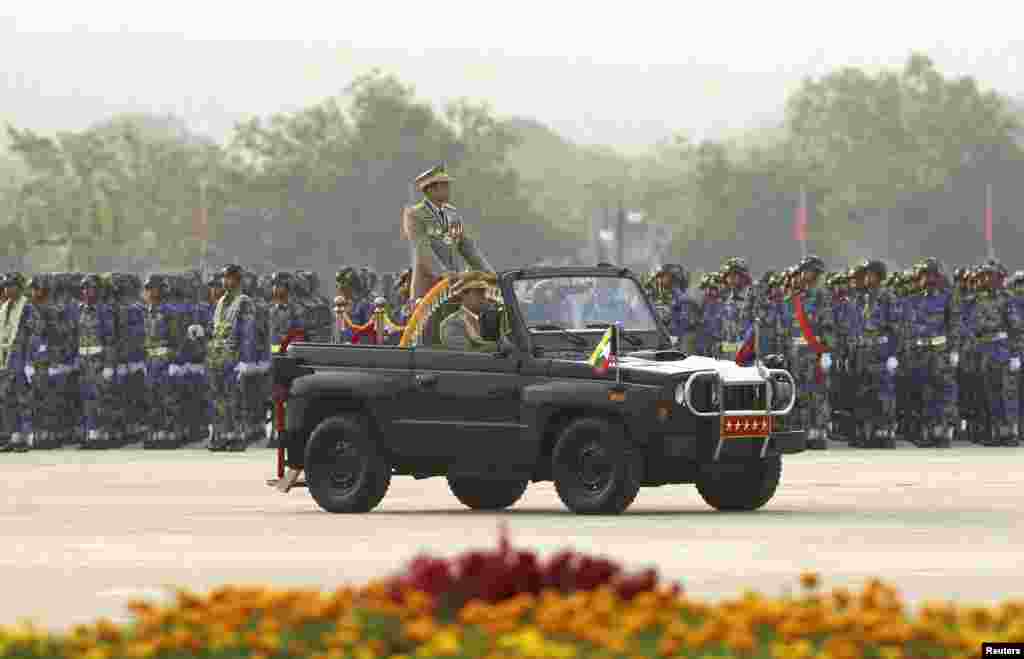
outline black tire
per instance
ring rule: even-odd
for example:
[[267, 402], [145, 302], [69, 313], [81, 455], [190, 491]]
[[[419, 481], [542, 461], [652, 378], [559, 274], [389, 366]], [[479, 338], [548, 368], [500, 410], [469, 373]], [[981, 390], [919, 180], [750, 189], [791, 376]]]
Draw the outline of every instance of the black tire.
[[[387, 459], [383, 457], [370, 436], [367, 420], [359, 414], [345, 414], [326, 419], [315, 428], [309, 438], [305, 452], [306, 483], [312, 497], [323, 510], [333, 513], [367, 513], [381, 502], [389, 487], [391, 478], [391, 467]], [[339, 458], [345, 460], [340, 465]]]
[[529, 484], [529, 480], [497, 480], [491, 479], [458, 477], [448, 476], [448, 485], [453, 495], [468, 508], [476, 510], [502, 510], [514, 505], [524, 494]]
[[749, 463], [743, 470], [703, 474], [697, 481], [697, 489], [703, 500], [718, 511], [752, 511], [761, 508], [774, 496], [781, 478], [781, 458], [777, 456]]
[[636, 498], [642, 481], [642, 457], [626, 439], [621, 425], [599, 417], [583, 417], [570, 422], [559, 434], [552, 456], [552, 474], [557, 493], [565, 506], [576, 514], [618, 514], [624, 512]]

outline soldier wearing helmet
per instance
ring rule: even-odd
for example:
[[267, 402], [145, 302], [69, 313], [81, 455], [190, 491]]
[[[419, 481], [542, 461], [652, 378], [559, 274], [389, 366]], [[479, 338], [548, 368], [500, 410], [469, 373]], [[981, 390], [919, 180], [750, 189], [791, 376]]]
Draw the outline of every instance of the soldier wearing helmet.
[[959, 425], [958, 397], [956, 372], [960, 357], [959, 349], [962, 326], [960, 319], [954, 316], [953, 296], [940, 263], [936, 258], [927, 258], [914, 265], [912, 277], [915, 294], [910, 297], [905, 308], [909, 316], [908, 330], [904, 354], [906, 363], [904, 367], [909, 378], [908, 385], [916, 392], [920, 392], [923, 401], [924, 423], [918, 437], [911, 439], [920, 445], [949, 447], [956, 436]]
[[723, 339], [723, 319], [724, 315], [722, 294], [725, 284], [720, 273], [706, 273], [702, 278], [699, 286], [703, 293], [700, 309], [700, 330], [697, 343], [698, 353], [704, 356], [714, 357], [720, 353], [719, 345]]
[[29, 340], [29, 364], [32, 374], [29, 380], [32, 397], [32, 410], [34, 441], [30, 442], [37, 448], [56, 448], [59, 444], [59, 437], [63, 424], [59, 409], [62, 392], [59, 388], [59, 376], [55, 368], [63, 360], [57, 315], [50, 298], [53, 285], [51, 275], [37, 274], [32, 277], [27, 285], [31, 292], [30, 307], [35, 321], [32, 325]]
[[662, 267], [654, 274], [652, 298], [670, 334], [675, 340], [677, 349], [689, 354], [696, 354], [697, 330], [697, 321], [699, 317], [699, 307], [688, 294], [689, 282], [689, 273], [683, 266], [676, 264], [669, 264]]
[[339, 329], [339, 341], [347, 343], [352, 340], [352, 325], [360, 326], [369, 322], [372, 314], [372, 306], [365, 298], [367, 293], [363, 288], [362, 280], [355, 268], [346, 267], [336, 273], [336, 296], [343, 298], [344, 313], [341, 327]]
[[[1009, 317], [1013, 330], [1013, 352], [1018, 359], [1024, 358], [1024, 270], [1019, 270], [1009, 277], [1007, 284], [1007, 291], [1009, 299]], [[1018, 440], [1020, 440], [1020, 429], [1024, 420], [1024, 374], [1024, 369], [1020, 369], [1016, 379], [1018, 390]]]
[[146, 415], [143, 446], [148, 449], [165, 449], [176, 448], [183, 443], [184, 435], [178, 423], [177, 409], [181, 402], [177, 385], [179, 334], [177, 326], [178, 317], [170, 299], [171, 283], [166, 275], [150, 274], [143, 283], [143, 310], [146, 402]]
[[33, 360], [37, 351], [34, 338], [40, 335], [41, 320], [34, 307], [24, 293], [25, 279], [19, 272], [7, 274], [3, 283], [6, 299], [0, 307], [0, 403], [3, 407], [3, 436], [8, 440], [2, 449], [12, 451], [26, 451], [33, 447], [35, 438], [33, 424], [33, 397], [32, 382], [34, 378]]
[[[789, 362], [799, 390], [796, 414], [808, 434], [808, 447], [814, 449], [827, 449], [826, 428], [831, 419], [828, 397], [828, 375], [833, 363], [833, 353], [836, 347], [834, 335], [834, 320], [831, 308], [831, 298], [822, 289], [818, 282], [825, 271], [825, 264], [819, 257], [811, 255], [803, 259], [797, 267], [797, 288], [791, 300], [792, 323], [790, 329], [790, 338]], [[802, 310], [808, 328], [805, 333], [798, 310]]]
[[964, 328], [964, 341], [971, 353], [966, 369], [973, 377], [973, 385], [980, 388], [988, 405], [988, 415], [992, 420], [992, 427], [986, 429], [983, 443], [1019, 446], [1020, 403], [1019, 388], [1021, 365], [1018, 332], [1024, 323], [1017, 315], [1017, 310], [1004, 286], [1006, 269], [997, 262], [988, 262], [978, 269], [978, 282], [975, 298]]
[[211, 382], [211, 397], [214, 408], [214, 427], [209, 446], [210, 450], [245, 450], [249, 423], [245, 415], [240, 387], [242, 377], [255, 368], [258, 357], [258, 348], [256, 344], [256, 318], [251, 298], [241, 292], [243, 270], [239, 265], [231, 264], [224, 267], [222, 271], [225, 292], [220, 299], [214, 312], [212, 336], [209, 343], [206, 368]]
[[105, 292], [100, 276], [88, 273], [80, 280], [81, 300], [73, 310], [73, 321], [77, 337], [77, 348], [83, 419], [83, 448], [108, 448], [118, 445], [122, 440], [117, 427], [117, 417], [119, 405], [116, 372], [118, 363], [116, 315], [112, 306], [103, 299]]
[[856, 393], [854, 404], [856, 425], [852, 445], [863, 447], [875, 446], [892, 447], [896, 427], [895, 392], [894, 363], [888, 360], [897, 354], [898, 328], [893, 313], [891, 293], [882, 286], [888, 274], [886, 264], [877, 260], [865, 260], [853, 270], [860, 283], [860, 292], [851, 305], [849, 321], [853, 330], [850, 334], [850, 366]]
[[722, 309], [722, 340], [718, 346], [718, 353], [714, 357], [734, 361], [738, 353], [752, 330], [754, 310], [754, 301], [750, 294], [750, 285], [752, 281], [747, 261], [736, 256], [725, 261], [720, 271], [726, 286]]
[[118, 396], [121, 403], [121, 418], [118, 423], [128, 441], [144, 441], [148, 439], [146, 410], [149, 404], [146, 392], [145, 365], [146, 361], [145, 346], [146, 333], [145, 308], [140, 299], [142, 281], [136, 274], [114, 273], [111, 278], [113, 290], [112, 302], [118, 322], [117, 329], [119, 340], [117, 379]]

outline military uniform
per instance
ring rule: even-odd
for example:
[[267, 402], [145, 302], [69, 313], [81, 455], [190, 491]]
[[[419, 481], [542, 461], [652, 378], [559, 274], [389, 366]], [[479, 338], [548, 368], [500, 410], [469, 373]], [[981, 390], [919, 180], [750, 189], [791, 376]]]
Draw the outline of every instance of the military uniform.
[[[799, 289], [791, 299], [792, 315], [790, 354], [789, 364], [799, 391], [795, 412], [800, 422], [808, 433], [808, 448], [826, 449], [826, 427], [832, 417], [827, 393], [829, 388], [828, 379], [833, 360], [831, 353], [835, 345], [831, 298], [817, 284]], [[809, 256], [802, 261], [798, 270], [801, 274], [811, 272], [820, 276], [824, 271], [824, 265], [819, 257]], [[810, 335], [806, 335], [802, 329], [796, 303], [798, 298], [809, 326]], [[825, 352], [819, 354], [815, 346], [816, 341]]]
[[[850, 357], [851, 369], [858, 387], [858, 403], [862, 403], [859, 419], [859, 440], [865, 445], [876, 441], [886, 446], [892, 446], [895, 432], [895, 386], [893, 362], [888, 361], [896, 356], [898, 336], [893, 311], [891, 294], [883, 288], [871, 286], [864, 289], [853, 302], [850, 315], [851, 323], [857, 329], [850, 345]], [[880, 261], [868, 261], [861, 266], [865, 274], [872, 272], [878, 275], [880, 282], [886, 278], [887, 270]], [[874, 400], [862, 400], [868, 395]]]
[[[208, 346], [207, 369], [211, 383], [211, 397], [214, 407], [214, 429], [210, 444], [210, 450], [245, 450], [249, 422], [246, 416], [240, 388], [241, 377], [254, 367], [258, 358], [256, 342], [255, 313], [251, 299], [236, 288], [226, 290], [218, 302], [214, 314], [212, 335]], [[230, 265], [224, 268], [225, 277], [232, 275], [241, 276], [241, 267]]]
[[724, 306], [720, 296], [723, 285], [719, 273], [708, 273], [702, 279], [700, 287], [703, 292], [703, 298], [700, 309], [700, 330], [697, 349], [700, 355], [711, 357], [716, 357], [720, 351], [719, 345], [723, 339], [724, 330], [723, 326], [724, 314]]
[[982, 386], [987, 400], [989, 417], [992, 421], [992, 436], [988, 440], [1011, 446], [1019, 444], [1019, 407], [1018, 383], [1021, 366], [1020, 356], [1015, 352], [1017, 347], [1011, 336], [1014, 327], [1020, 327], [1022, 322], [1016, 315], [1016, 310], [1005, 290], [999, 284], [1000, 272], [990, 264], [986, 264], [978, 272], [986, 278], [977, 293], [975, 303], [967, 320], [965, 339], [972, 349], [972, 360], [969, 368], [976, 376], [974, 381]]
[[117, 375], [122, 425], [126, 437], [134, 441], [146, 441], [149, 431], [146, 411], [150, 404], [146, 394], [146, 355], [145, 350], [146, 332], [145, 309], [139, 297], [142, 286], [139, 277], [133, 274], [118, 273], [113, 276], [114, 302], [117, 319], [117, 333], [119, 340]]
[[961, 320], [953, 315], [952, 291], [944, 283], [940, 266], [936, 260], [928, 259], [914, 267], [914, 278], [929, 277], [929, 282], [909, 299], [909, 318], [906, 350], [907, 360], [906, 368], [911, 376], [913, 387], [922, 393], [924, 410], [921, 434], [924, 443], [932, 443], [941, 447], [949, 447], [955, 437], [959, 422], [956, 370], [960, 355], [954, 348], [960, 344]]
[[29, 286], [33, 293], [31, 304], [34, 321], [31, 328], [29, 363], [26, 368], [32, 393], [32, 423], [35, 436], [33, 444], [37, 448], [56, 448], [59, 444], [62, 421], [59, 410], [62, 379], [53, 367], [62, 361], [58, 319], [54, 308], [49, 299], [52, 283], [48, 275], [34, 275]]
[[256, 284], [256, 276], [247, 272], [243, 278], [243, 293], [251, 298], [254, 312], [254, 343], [255, 359], [248, 372], [242, 376], [242, 394], [247, 418], [246, 443], [251, 444], [266, 440], [266, 430], [267, 414], [270, 405], [271, 387], [270, 375], [271, 343], [269, 308], [269, 301], [263, 298]]
[[[717, 358], [735, 362], [738, 353], [751, 335], [753, 322], [754, 300], [750, 287], [751, 281], [748, 267], [744, 259], [732, 258], [725, 262], [720, 272], [722, 278], [726, 283], [726, 292], [722, 302], [721, 341], [718, 345], [717, 354], [711, 355]], [[740, 282], [735, 286], [728, 286], [729, 275], [736, 275]]]
[[77, 367], [82, 403], [84, 448], [106, 448], [116, 445], [120, 440], [117, 431], [117, 418], [119, 403], [117, 399], [116, 370], [118, 363], [115, 313], [111, 305], [101, 299], [102, 283], [98, 275], [90, 274], [82, 279], [83, 300], [73, 307], [73, 319], [77, 344]]
[[145, 384], [148, 433], [144, 444], [144, 448], [177, 448], [183, 441], [182, 428], [177, 424], [180, 420], [180, 392], [175, 381], [179, 364], [179, 350], [180, 340], [179, 319], [173, 304], [165, 298], [170, 288], [167, 278], [162, 275], [151, 275], [144, 283], [147, 299], [144, 309]]
[[[435, 262], [443, 271], [456, 272], [469, 270], [480, 271], [494, 271], [473, 240], [467, 236], [452, 238], [452, 228], [463, 226], [454, 205], [446, 203], [438, 205], [425, 196], [423, 200], [404, 211], [402, 221], [404, 233], [411, 242], [413, 277], [412, 286], [414, 299], [423, 296], [441, 273], [435, 270]], [[442, 164], [420, 175], [415, 182], [419, 190], [425, 194], [431, 185], [452, 181]], [[460, 260], [465, 261], [465, 267], [460, 267]]]
[[[463, 306], [443, 320], [440, 326], [440, 334], [441, 344], [448, 350], [467, 352], [497, 352], [497, 342], [486, 340], [481, 337], [479, 317]], [[456, 299], [465, 291], [477, 289], [487, 290], [489, 286], [495, 285], [495, 281], [486, 275], [482, 274], [477, 276], [472, 275], [456, 284], [451, 296]]]
[[24, 279], [20, 273], [11, 273], [5, 279], [5, 288], [18, 290], [14, 295], [8, 295], [0, 309], [0, 401], [4, 408], [4, 435], [8, 438], [7, 450], [22, 451], [30, 449], [34, 441], [33, 415], [34, 399], [31, 381], [33, 377], [32, 367], [33, 357], [38, 351], [37, 341], [41, 334], [38, 314], [24, 294]]
[[[1019, 360], [1024, 359], [1024, 271], [1017, 271], [1008, 283], [1009, 303], [1010, 307], [1009, 318], [1014, 324], [1011, 328], [1012, 336], [1012, 347], [1014, 355]], [[1018, 397], [1018, 406], [1017, 435], [1020, 440], [1020, 429], [1024, 427], [1024, 369], [1019, 369], [1016, 378]]]

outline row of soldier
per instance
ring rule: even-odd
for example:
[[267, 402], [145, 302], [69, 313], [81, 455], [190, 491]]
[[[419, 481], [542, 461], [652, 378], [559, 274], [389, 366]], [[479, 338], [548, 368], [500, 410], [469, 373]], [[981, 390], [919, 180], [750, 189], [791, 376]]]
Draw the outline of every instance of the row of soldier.
[[26, 277], [16, 272], [2, 276], [0, 317], [0, 449], [19, 450], [77, 444], [85, 448], [104, 448], [139, 442], [151, 448], [176, 447], [188, 442], [207, 440], [211, 450], [240, 450], [264, 437], [270, 394], [269, 369], [272, 344], [290, 329], [300, 328], [309, 340], [331, 341], [334, 325], [327, 299], [319, 296], [316, 274], [305, 271], [260, 277], [233, 264], [205, 282], [197, 272], [149, 276], [144, 282], [136, 275], [117, 273], [107, 275], [63, 273]]
[[957, 437], [986, 445], [1018, 446], [1021, 423], [1021, 359], [1024, 352], [1024, 270], [1011, 275], [997, 260], [955, 271], [950, 278], [937, 260], [929, 257], [905, 271], [890, 272], [882, 261], [868, 260], [847, 271], [828, 273], [822, 259], [810, 256], [786, 271], [765, 273], [755, 284], [744, 259], [729, 258], [718, 272], [705, 274], [699, 283], [700, 299], [689, 296], [689, 274], [680, 265], [667, 266], [649, 276], [648, 283], [660, 315], [684, 352], [737, 360], [758, 333], [760, 355], [772, 355], [795, 376], [799, 391], [796, 420], [808, 433], [812, 447], [825, 448], [825, 438], [844, 439], [854, 445], [891, 447], [897, 437], [921, 446], [948, 447]]

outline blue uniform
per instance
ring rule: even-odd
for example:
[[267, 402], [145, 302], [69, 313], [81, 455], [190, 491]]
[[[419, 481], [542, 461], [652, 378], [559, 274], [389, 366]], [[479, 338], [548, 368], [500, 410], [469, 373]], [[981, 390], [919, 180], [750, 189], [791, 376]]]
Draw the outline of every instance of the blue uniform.
[[953, 302], [951, 290], [931, 288], [924, 292], [908, 298], [904, 308], [908, 317], [906, 342], [907, 370], [913, 386], [920, 389], [923, 395], [925, 421], [930, 431], [937, 426], [942, 426], [947, 430], [959, 426], [958, 400], [956, 370], [952, 357], [959, 340], [961, 328], [960, 319], [955, 317], [952, 312]]
[[73, 308], [72, 315], [77, 341], [77, 357], [76, 368], [79, 374], [83, 414], [82, 425], [85, 436], [85, 445], [89, 447], [101, 447], [120, 440], [117, 413], [119, 407], [116, 374], [119, 358], [117, 352], [116, 319], [113, 307], [107, 303], [99, 302], [92, 304], [80, 302]]

